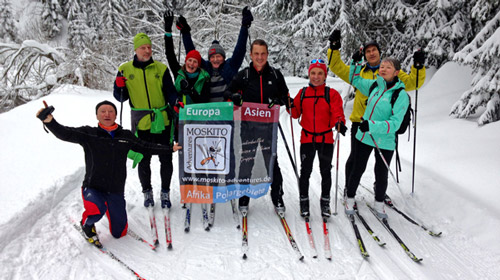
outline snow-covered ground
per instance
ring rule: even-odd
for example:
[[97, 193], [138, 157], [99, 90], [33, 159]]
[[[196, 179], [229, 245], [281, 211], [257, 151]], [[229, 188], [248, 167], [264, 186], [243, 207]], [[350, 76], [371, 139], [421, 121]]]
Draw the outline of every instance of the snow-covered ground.
[[[320, 178], [316, 162], [310, 189], [313, 232], [320, 258], [313, 259], [307, 241], [305, 226], [299, 215], [298, 191], [294, 174], [281, 139], [278, 146], [279, 160], [285, 182], [286, 217], [296, 240], [305, 257], [303, 262], [298, 261], [287, 240], [279, 220], [273, 213], [272, 204], [268, 196], [251, 202], [248, 224], [250, 247], [247, 260], [241, 259], [241, 231], [235, 228], [229, 204], [218, 205], [214, 226], [210, 232], [203, 231], [199, 207], [194, 207], [191, 232], [183, 233], [184, 211], [179, 204], [178, 178], [174, 175], [172, 193], [174, 205], [171, 211], [174, 250], [166, 251], [161, 210], [156, 209], [161, 244], [156, 252], [127, 236], [121, 239], [111, 238], [105, 218], [96, 225], [103, 244], [146, 279], [496, 279], [500, 278], [499, 257], [500, 208], [499, 203], [500, 159], [500, 122], [478, 127], [474, 119], [460, 120], [448, 117], [450, 107], [470, 85], [471, 70], [449, 62], [433, 75], [429, 72], [425, 87], [419, 90], [415, 194], [410, 196], [413, 132], [411, 142], [404, 141], [406, 135], [399, 138], [403, 172], [399, 174], [404, 198], [391, 180], [388, 192], [400, 208], [404, 208], [403, 199], [415, 207], [410, 211], [427, 224], [442, 232], [442, 238], [431, 237], [419, 228], [409, 223], [393, 211], [388, 210], [390, 223], [412, 251], [424, 259], [420, 265], [412, 262], [397, 243], [360, 202], [360, 211], [377, 234], [387, 245], [383, 248], [378, 246], [359, 223], [361, 233], [370, 256], [366, 261], [361, 257], [351, 228], [338, 201], [338, 215], [331, 218], [329, 225], [333, 261], [326, 260], [322, 255], [323, 240], [319, 208]], [[83, 152], [80, 146], [64, 142], [45, 132], [35, 114], [42, 105], [41, 99], [0, 115], [2, 157], [0, 161], [1, 186], [0, 191], [0, 274], [2, 279], [135, 279], [130, 272], [85, 242], [71, 224], [72, 219], [79, 220], [82, 210], [80, 187], [84, 172]], [[66, 85], [44, 99], [56, 108], [53, 116], [64, 125], [75, 126], [96, 124], [94, 105], [104, 99], [113, 100], [111, 93]], [[129, 164], [126, 192], [129, 227], [149, 241], [149, 225], [136, 170]], [[344, 186], [344, 164], [350, 149], [348, 137], [340, 137], [339, 185]], [[308, 81], [297, 78], [287, 78], [291, 94], [295, 95]], [[330, 77], [327, 83], [345, 95], [349, 89], [346, 83]], [[153, 181], [157, 200], [159, 196], [159, 163], [153, 159]], [[281, 122], [290, 143], [291, 135], [289, 116], [282, 109]], [[369, 187], [373, 181], [373, 169], [368, 167], [361, 183]], [[373, 201], [371, 195], [360, 187], [357, 200]], [[125, 103], [123, 116], [125, 127], [129, 127], [129, 108]], [[294, 135], [298, 151], [300, 126], [294, 121]], [[346, 105], [346, 118], [351, 113], [351, 102]]]

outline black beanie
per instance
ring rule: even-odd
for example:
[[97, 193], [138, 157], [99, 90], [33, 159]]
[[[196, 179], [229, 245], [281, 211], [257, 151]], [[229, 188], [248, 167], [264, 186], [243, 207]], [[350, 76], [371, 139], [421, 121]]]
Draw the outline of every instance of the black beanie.
[[111, 102], [107, 100], [105, 100], [101, 102], [96, 105], [96, 116], [98, 111], [98, 110], [100, 106], [105, 105], [109, 105], [113, 107], [115, 111], [116, 114], [117, 112], [117, 107]]

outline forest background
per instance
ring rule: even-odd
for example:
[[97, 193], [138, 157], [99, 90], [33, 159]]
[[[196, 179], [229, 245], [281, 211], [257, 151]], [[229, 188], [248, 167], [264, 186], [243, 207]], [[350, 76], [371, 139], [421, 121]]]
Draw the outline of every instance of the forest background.
[[[460, 118], [474, 118], [480, 126], [500, 119], [500, 4], [498, 0], [327, 0], [222, 0], [216, 1], [194, 0], [164, 1], [86, 0], [0, 0], [0, 112], [9, 110], [19, 105], [46, 95], [62, 84], [75, 84], [94, 89], [111, 90], [118, 65], [133, 58], [132, 38], [139, 32], [146, 32], [153, 41], [153, 59], [165, 62], [163, 38], [164, 34], [163, 13], [167, 8], [186, 18], [192, 29], [191, 33], [197, 48], [204, 58], [213, 39], [218, 39], [229, 57], [235, 45], [241, 23], [241, 10], [246, 6], [250, 7], [254, 17], [249, 36], [251, 40], [258, 38], [266, 40], [270, 47], [269, 62], [288, 76], [306, 77], [309, 60], [316, 58], [326, 58], [329, 34], [336, 28], [342, 31], [342, 59], [348, 62], [352, 53], [366, 42], [374, 39], [380, 44], [383, 56], [394, 56], [402, 61], [405, 70], [409, 70], [414, 50], [423, 49], [427, 54], [426, 66], [439, 68], [449, 60], [468, 65], [474, 70], [471, 86], [449, 110], [450, 115]], [[179, 43], [175, 50], [184, 61], [184, 47], [180, 45], [179, 34], [174, 29], [174, 41]], [[249, 63], [248, 55], [244, 65]]]

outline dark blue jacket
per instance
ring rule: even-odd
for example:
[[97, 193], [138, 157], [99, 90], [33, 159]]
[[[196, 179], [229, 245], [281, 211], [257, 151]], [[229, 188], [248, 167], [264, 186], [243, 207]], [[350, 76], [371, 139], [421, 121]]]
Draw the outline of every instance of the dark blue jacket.
[[[236, 45], [231, 58], [226, 59], [224, 63], [219, 67], [219, 71], [220, 75], [224, 78], [226, 85], [229, 85], [233, 78], [237, 73], [243, 62], [245, 55], [246, 51], [246, 47], [248, 35], [248, 27], [242, 26], [240, 31]], [[182, 33], [182, 37], [185, 48], [186, 54], [190, 51], [195, 49], [190, 33]], [[202, 68], [204, 69], [212, 76], [214, 71], [210, 61], [204, 60], [202, 57]]]

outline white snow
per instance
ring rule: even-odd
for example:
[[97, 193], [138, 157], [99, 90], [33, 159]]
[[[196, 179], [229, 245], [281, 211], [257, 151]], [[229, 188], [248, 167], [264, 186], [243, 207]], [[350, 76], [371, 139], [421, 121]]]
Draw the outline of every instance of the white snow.
[[[391, 210], [387, 210], [391, 224], [412, 251], [425, 260], [420, 264], [413, 263], [398, 244], [360, 202], [360, 210], [373, 229], [387, 244], [384, 248], [379, 248], [359, 222], [360, 231], [370, 256], [367, 261], [361, 257], [351, 228], [338, 201], [338, 215], [331, 218], [329, 225], [333, 261], [323, 258], [323, 239], [319, 211], [320, 178], [316, 161], [310, 188], [312, 227], [320, 257], [313, 259], [307, 241], [304, 223], [299, 216], [298, 191], [294, 174], [281, 138], [278, 155], [285, 182], [286, 218], [305, 258], [304, 262], [298, 261], [290, 246], [268, 196], [251, 202], [248, 221], [249, 237], [248, 260], [241, 259], [241, 232], [235, 228], [229, 204], [218, 204], [214, 226], [210, 232], [204, 232], [199, 207], [194, 207], [191, 232], [183, 232], [184, 211], [179, 204], [178, 178], [174, 175], [172, 186], [173, 207], [171, 213], [174, 250], [166, 251], [161, 210], [156, 210], [161, 245], [156, 252], [129, 237], [115, 239], [110, 235], [106, 217], [97, 224], [97, 230], [104, 245], [146, 279], [495, 279], [500, 276], [500, 244], [498, 237], [500, 231], [499, 146], [500, 126], [498, 122], [478, 127], [475, 119], [455, 119], [448, 116], [451, 106], [470, 85], [472, 70], [449, 62], [434, 74], [430, 71], [425, 85], [418, 93], [418, 124], [415, 193], [411, 195], [413, 132], [411, 142], [406, 142], [407, 135], [399, 137], [403, 171], [399, 174], [404, 197], [399, 192], [391, 179], [388, 191], [397, 206], [404, 207], [403, 198], [416, 207], [411, 211], [427, 224], [442, 232], [442, 237], [432, 237]], [[2, 279], [135, 279], [131, 273], [85, 242], [70, 223], [71, 219], [79, 221], [82, 210], [80, 187], [84, 172], [83, 151], [79, 145], [63, 142], [45, 132], [35, 114], [43, 103], [39, 99], [0, 115], [2, 157], [0, 161], [1, 187], [0, 192], [0, 274]], [[67, 126], [96, 125], [95, 104], [105, 99], [114, 101], [111, 92], [97, 91], [75, 86], [65, 86], [43, 99], [56, 108], [54, 117]], [[149, 224], [136, 171], [129, 162], [126, 196], [130, 228], [150, 242]], [[344, 186], [344, 165], [349, 152], [349, 136], [340, 139], [339, 185]], [[308, 83], [305, 79], [286, 78], [292, 96]], [[157, 202], [159, 195], [159, 162], [153, 159], [153, 181]], [[345, 95], [349, 89], [347, 84], [335, 78], [329, 78], [328, 84]], [[291, 135], [289, 116], [282, 109], [281, 122], [290, 145]], [[373, 179], [373, 160], [361, 180], [365, 186], [371, 186]], [[371, 195], [360, 187], [357, 200], [373, 201]], [[294, 121], [295, 148], [298, 154], [300, 126]], [[124, 104], [123, 124], [129, 129], [129, 106]], [[346, 118], [351, 113], [351, 102], [346, 105]], [[335, 182], [336, 166], [331, 173]]]

